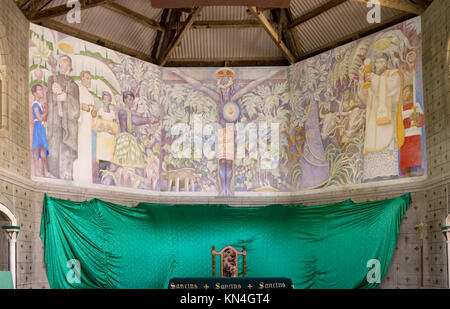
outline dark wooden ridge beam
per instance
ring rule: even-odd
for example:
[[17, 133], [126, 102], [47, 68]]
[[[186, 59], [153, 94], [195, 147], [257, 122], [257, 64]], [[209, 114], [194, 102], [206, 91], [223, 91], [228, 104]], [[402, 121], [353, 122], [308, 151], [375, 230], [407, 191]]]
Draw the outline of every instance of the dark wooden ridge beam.
[[345, 36], [337, 40], [333, 41], [313, 50], [307, 52], [302, 55], [299, 60], [303, 60], [337, 47], [369, 35], [389, 27], [405, 21], [411, 18], [416, 16], [416, 14], [402, 13], [391, 18], [384, 20], [381, 24], [375, 23], [368, 27], [358, 31]]
[[203, 7], [195, 7], [187, 18], [183, 26], [161, 55], [158, 62], [159, 65], [163, 66], [166, 62], [170, 55], [178, 44], [179, 44], [181, 40], [189, 30], [194, 22], [194, 18], [201, 12], [202, 8]]
[[264, 26], [261, 23], [256, 20], [213, 20], [209, 21], [195, 21], [192, 26], [192, 29], [197, 29], [218, 28], [259, 28]]
[[264, 15], [255, 7], [249, 7], [250, 12], [255, 16], [264, 27], [264, 28], [271, 38], [280, 49], [287, 58], [291, 64], [295, 63], [296, 59], [287, 46], [282, 42], [281, 38], [279, 38], [278, 34], [271, 25], [270, 23]]
[[226, 59], [220, 58], [210, 58], [202, 59], [192, 58], [172, 59], [166, 62], [165, 67], [237, 67], [260, 66], [287, 66], [290, 64], [288, 60], [284, 58], [256, 58], [230, 58]]
[[305, 22], [329, 10], [347, 1], [345, 0], [330, 0], [325, 4], [301, 16], [294, 19], [294, 21], [290, 24], [288, 26], [289, 29], [293, 28], [299, 25], [300, 24]]
[[225, 0], [227, 1], [221, 0], [151, 0], [151, 4], [153, 8], [187, 8], [209, 6], [253, 6], [275, 8], [286, 8], [290, 6], [290, 0]]
[[108, 3], [106, 3], [102, 5], [102, 6], [119, 14], [123, 15], [143, 24], [161, 32], [165, 31], [165, 28], [163, 27], [157, 22], [143, 15], [133, 11], [116, 3], [112, 2]]
[[[417, 3], [407, 0], [378, 0], [381, 6], [382, 6], [394, 9], [405, 12], [419, 15], [423, 13], [426, 9], [427, 7], [423, 2]], [[351, 0], [354, 1], [359, 2], [367, 4], [370, 0]]]
[[[27, 18], [32, 22], [37, 22], [41, 20], [54, 18], [68, 13], [74, 8], [69, 7], [65, 4], [46, 9], [42, 11], [36, 12]], [[115, 0], [80, 0], [80, 9], [83, 10], [91, 8], [113, 2]]]
[[147, 54], [137, 51], [133, 49], [105, 39], [97, 36], [88, 32], [83, 31], [53, 20], [42, 20], [37, 24], [80, 39], [114, 50], [133, 57], [143, 60], [147, 62], [152, 62], [152, 60]]

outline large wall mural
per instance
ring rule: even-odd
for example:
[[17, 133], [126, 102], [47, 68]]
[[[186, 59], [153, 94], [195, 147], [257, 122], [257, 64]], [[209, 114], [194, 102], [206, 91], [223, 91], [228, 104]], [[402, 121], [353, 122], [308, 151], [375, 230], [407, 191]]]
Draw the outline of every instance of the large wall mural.
[[30, 25], [30, 128], [33, 177], [61, 183], [83, 186], [97, 184], [155, 191], [228, 196], [258, 192], [292, 192], [339, 185], [355, 184], [426, 175], [426, 169], [421, 57], [421, 25], [418, 17], [375, 34], [287, 67], [247, 68], [162, 68], [36, 25]]

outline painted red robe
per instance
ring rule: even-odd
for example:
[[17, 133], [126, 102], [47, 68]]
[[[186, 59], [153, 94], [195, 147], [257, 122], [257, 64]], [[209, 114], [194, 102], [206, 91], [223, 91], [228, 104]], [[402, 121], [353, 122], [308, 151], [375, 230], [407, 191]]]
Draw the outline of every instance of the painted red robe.
[[[418, 103], [407, 103], [402, 106], [402, 115], [405, 131], [405, 140], [403, 145], [400, 150], [400, 162], [401, 174], [404, 175], [406, 174], [406, 168], [415, 168], [413, 167], [422, 168], [422, 155], [421, 142], [422, 128], [424, 124], [424, 115], [422, 109]], [[414, 124], [410, 117], [414, 111], [420, 114], [418, 123]]]

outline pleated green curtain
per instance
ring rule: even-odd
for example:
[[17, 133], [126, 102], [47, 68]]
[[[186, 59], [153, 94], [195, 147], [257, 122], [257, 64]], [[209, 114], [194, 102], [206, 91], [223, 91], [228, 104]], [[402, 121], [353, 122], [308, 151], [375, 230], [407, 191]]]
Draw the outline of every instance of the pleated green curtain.
[[[232, 207], [225, 205], [169, 205], [142, 203], [132, 208], [118, 205], [96, 199], [84, 202], [68, 201], [45, 196], [40, 236], [44, 244], [48, 278], [51, 288], [166, 288], [171, 277], [212, 277], [212, 246], [219, 250], [230, 244], [240, 251], [244, 245], [247, 250], [247, 277], [284, 277], [291, 278], [296, 288], [376, 288], [388, 269], [394, 250], [402, 218], [411, 202], [410, 194], [387, 200], [363, 203], [354, 203], [350, 200], [339, 203], [308, 207], [301, 204], [291, 205], [271, 205], [264, 207]], [[378, 272], [380, 280], [376, 280]]]

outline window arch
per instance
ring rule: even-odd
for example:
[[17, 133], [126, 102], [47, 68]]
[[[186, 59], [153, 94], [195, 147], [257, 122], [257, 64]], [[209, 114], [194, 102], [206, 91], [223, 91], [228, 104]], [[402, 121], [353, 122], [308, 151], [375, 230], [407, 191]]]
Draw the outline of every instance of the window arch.
[[9, 269], [12, 275], [13, 285], [15, 289], [16, 285], [16, 245], [17, 235], [19, 231], [20, 227], [17, 226], [17, 220], [15, 216], [10, 209], [0, 202], [0, 214], [4, 215], [8, 218], [10, 222], [10, 226], [3, 226], [1, 230], [5, 231], [8, 237], [9, 249]]

